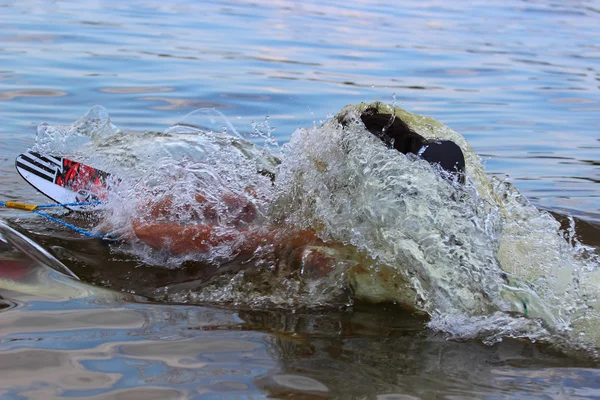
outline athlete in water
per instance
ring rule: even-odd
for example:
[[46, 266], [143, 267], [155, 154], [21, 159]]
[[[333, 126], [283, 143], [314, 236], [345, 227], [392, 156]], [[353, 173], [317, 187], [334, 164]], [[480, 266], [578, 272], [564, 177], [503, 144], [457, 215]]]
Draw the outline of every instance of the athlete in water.
[[[210, 204], [204, 196], [196, 195], [196, 201], [203, 205], [203, 220], [209, 223], [190, 225], [182, 225], [175, 223], [150, 223], [139, 220], [133, 221], [133, 228], [136, 235], [141, 241], [154, 248], [167, 250], [173, 254], [206, 253], [211, 247], [230, 242], [234, 254], [252, 254], [260, 245], [269, 244], [277, 247], [296, 248], [304, 246], [319, 246], [325, 243], [311, 230], [294, 230], [279, 228], [264, 229], [266, 227], [253, 224], [257, 215], [256, 208], [246, 195], [254, 196], [253, 192], [235, 194], [227, 191], [221, 198], [232, 216], [234, 229], [224, 230], [219, 228], [216, 208]], [[427, 140], [412, 130], [398, 116], [380, 112], [377, 107], [367, 107], [361, 114], [361, 119], [367, 130], [379, 138], [388, 146], [405, 154], [412, 153], [433, 164], [439, 165], [447, 178], [457, 180], [464, 183], [465, 175], [465, 160], [460, 147], [451, 141], [433, 141]], [[167, 197], [150, 205], [151, 218], [167, 217], [174, 213], [172, 198]], [[337, 121], [344, 125], [344, 120]]]

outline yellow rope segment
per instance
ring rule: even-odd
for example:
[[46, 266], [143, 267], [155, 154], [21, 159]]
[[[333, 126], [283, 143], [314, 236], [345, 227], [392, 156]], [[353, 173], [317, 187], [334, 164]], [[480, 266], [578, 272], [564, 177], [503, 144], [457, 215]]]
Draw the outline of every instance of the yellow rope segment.
[[22, 203], [18, 202], [7, 201], [5, 204], [7, 208], [19, 209], [24, 210], [31, 211], [35, 210], [38, 206], [33, 204]]

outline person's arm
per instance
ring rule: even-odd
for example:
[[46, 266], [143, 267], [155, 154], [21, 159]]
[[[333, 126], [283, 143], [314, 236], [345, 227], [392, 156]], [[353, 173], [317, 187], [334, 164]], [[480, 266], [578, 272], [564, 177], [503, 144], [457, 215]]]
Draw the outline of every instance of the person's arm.
[[132, 226], [137, 237], [142, 241], [151, 247], [157, 249], [164, 249], [174, 254], [204, 253], [208, 252], [210, 248], [218, 245], [226, 241], [232, 241], [237, 237], [233, 233], [225, 234], [216, 231], [215, 226], [198, 224], [192, 225], [181, 225], [173, 223], [164, 223], [150, 224], [134, 221]]
[[[255, 205], [244, 196], [230, 192], [224, 192], [221, 199], [229, 210], [237, 213], [237, 218], [233, 221], [237, 225], [243, 225], [251, 222], [257, 217], [257, 210]], [[158, 200], [152, 202], [148, 205], [143, 205], [150, 211], [150, 216], [155, 218], [162, 217], [168, 217], [175, 212], [188, 211], [192, 210], [192, 204], [174, 204], [173, 195], [167, 195]], [[195, 194], [195, 201], [199, 204], [203, 204], [203, 216], [207, 221], [216, 222], [218, 213], [215, 204], [211, 204], [206, 197], [200, 194]]]
[[280, 249], [284, 247], [293, 248], [309, 245], [324, 245], [323, 241], [317, 237], [312, 230], [294, 231], [285, 230], [280, 228], [270, 229], [252, 229], [227, 233], [213, 225], [199, 224], [185, 226], [172, 223], [149, 224], [136, 221], [132, 224], [136, 236], [147, 245], [156, 249], [164, 249], [174, 254], [206, 253], [213, 247], [230, 241], [235, 253], [248, 254], [253, 252], [262, 244], [268, 243], [273, 244]]

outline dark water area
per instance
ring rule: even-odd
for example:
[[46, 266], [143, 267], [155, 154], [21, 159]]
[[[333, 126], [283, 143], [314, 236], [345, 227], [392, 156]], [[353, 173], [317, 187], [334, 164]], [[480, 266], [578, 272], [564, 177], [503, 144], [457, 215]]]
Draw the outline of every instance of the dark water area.
[[[403, 311], [394, 305], [356, 305], [351, 310], [252, 310], [198, 305], [158, 304], [133, 295], [98, 289], [71, 281], [46, 266], [40, 248], [21, 246], [25, 251], [3, 248], [2, 313], [2, 331], [0, 359], [2, 398], [116, 398], [121, 399], [174, 398], [381, 398], [385, 399], [530, 397], [595, 398], [599, 389], [597, 363], [584, 354], [565, 354], [548, 345], [508, 338], [491, 346], [480, 341], [453, 341], [443, 334], [424, 329], [425, 319]], [[77, 255], [78, 262], [69, 264], [86, 280], [95, 281], [85, 275], [85, 256], [108, 256], [100, 245], [73, 238], [40, 236], [33, 237], [47, 248], [58, 249], [60, 245], [80, 251], [59, 255], [66, 261]], [[104, 274], [117, 276], [118, 262], [104, 262], [110, 269]], [[15, 234], [3, 227], [3, 237], [13, 244]], [[113, 281], [138, 283], [139, 275]]]
[[[45, 198], [24, 182], [14, 170], [14, 158], [34, 144], [38, 123], [69, 124], [98, 103], [108, 110], [114, 124], [127, 131], [160, 131], [197, 108], [216, 107], [242, 132], [252, 131], [252, 122], [268, 122], [280, 144], [286, 143], [297, 128], [321, 124], [347, 104], [368, 101], [392, 102], [414, 113], [431, 116], [464, 135], [484, 161], [487, 174], [507, 178], [535, 205], [551, 212], [568, 226], [568, 216], [575, 216], [578, 238], [597, 249], [600, 245], [600, 49], [599, 38], [600, 1], [474, 1], [467, 5], [436, 2], [264, 2], [161, 2], [146, 0], [121, 3], [82, 0], [77, 2], [0, 0], [0, 201], [47, 202]], [[157, 288], [198, 279], [204, 272], [200, 265], [177, 270], [146, 266], [91, 239], [85, 239], [23, 211], [0, 209], [0, 218], [36, 243], [14, 247], [14, 239], [0, 241], [0, 399], [94, 398], [101, 399], [255, 398], [375, 398], [379, 399], [506, 398], [600, 398], [599, 365], [585, 352], [562, 352], [549, 344], [507, 338], [493, 345], [479, 340], [458, 340], [426, 328], [426, 319], [392, 305], [357, 305], [343, 309], [252, 310], [225, 304], [188, 305], [163, 303]], [[37, 243], [86, 282], [76, 284], [55, 271], [61, 266], [44, 257]], [[13, 237], [4, 229], [0, 237]]]

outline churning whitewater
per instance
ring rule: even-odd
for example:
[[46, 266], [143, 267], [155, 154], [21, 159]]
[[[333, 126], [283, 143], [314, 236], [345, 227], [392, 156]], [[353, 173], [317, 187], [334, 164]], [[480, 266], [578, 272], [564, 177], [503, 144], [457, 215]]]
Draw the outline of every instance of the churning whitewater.
[[[103, 107], [97, 106], [70, 126], [40, 125], [34, 150], [83, 162], [119, 177], [122, 181], [109, 194], [98, 229], [125, 240], [112, 251], [133, 255], [145, 264], [176, 268], [192, 261], [211, 269], [210, 276], [199, 281], [157, 289], [169, 301], [225, 303], [254, 307], [312, 307], [348, 305], [355, 301], [394, 302], [430, 315], [429, 326], [458, 338], [481, 338], [489, 343], [507, 336], [600, 344], [599, 318], [594, 306], [598, 298], [598, 262], [592, 250], [577, 241], [573, 226], [565, 232], [549, 213], [537, 209], [509, 182], [487, 177], [478, 157], [462, 136], [431, 118], [415, 115], [393, 106], [363, 103], [345, 107], [337, 116], [320, 126], [298, 129], [276, 155], [271, 152], [273, 139], [255, 126], [254, 135], [242, 136], [217, 110], [197, 110], [163, 132], [124, 132], [113, 125]], [[444, 176], [445, 172], [415, 155], [399, 153], [366, 131], [359, 115], [366, 107], [375, 107], [404, 121], [413, 131], [428, 139], [450, 140], [459, 145], [466, 159], [466, 180], [463, 184]], [[189, 224], [214, 223], [222, 240], [206, 251], [174, 256], [163, 250], [151, 248], [137, 240], [131, 222], [135, 220]], [[285, 232], [311, 229], [322, 243], [283, 250], [275, 243], [262, 243], [248, 256], [235, 251], [240, 241], [240, 207], [223, 200], [232, 194], [252, 205], [254, 214], [250, 224], [257, 234], [274, 229]], [[152, 203], [169, 203], [169, 213], [150, 212]]]

